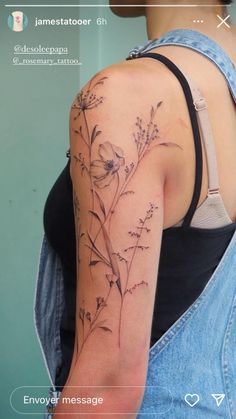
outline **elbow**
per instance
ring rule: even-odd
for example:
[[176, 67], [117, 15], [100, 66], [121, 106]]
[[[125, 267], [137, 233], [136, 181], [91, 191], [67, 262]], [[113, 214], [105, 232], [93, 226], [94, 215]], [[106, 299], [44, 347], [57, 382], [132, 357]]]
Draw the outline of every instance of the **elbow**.
[[112, 412], [122, 414], [122, 418], [126, 418], [126, 414], [128, 419], [135, 418], [140, 408], [143, 399], [145, 388], [145, 384], [146, 374], [139, 370], [134, 372], [117, 372], [113, 375], [109, 374], [107, 375], [105, 380], [106, 392], [105, 396], [107, 400], [109, 399], [111, 403]]
[[[127, 373], [121, 373], [116, 370], [112, 374], [111, 371], [104, 374], [100, 374], [100, 379], [96, 381], [96, 386], [93, 382], [92, 386], [82, 384], [78, 385], [78, 376], [74, 383], [77, 381], [77, 386], [69, 384], [64, 387], [58, 404], [54, 412], [55, 419], [60, 419], [62, 414], [64, 414], [63, 419], [72, 414], [78, 414], [80, 419], [94, 419], [103, 417], [103, 414], [108, 419], [116, 419], [118, 414], [121, 415], [122, 419], [135, 419], [140, 409], [145, 389], [145, 382], [140, 382], [140, 375]], [[68, 403], [68, 400], [77, 401], [73, 403]], [[94, 402], [95, 400], [99, 401], [96, 405]], [[66, 403], [62, 401], [66, 399]]]
[[115, 387], [111, 386], [101, 387], [100, 386], [89, 391], [81, 391], [73, 389], [73, 394], [68, 388], [64, 391], [63, 391], [58, 404], [54, 411], [53, 419], [59, 419], [63, 416], [63, 419], [70, 419], [70, 415], [72, 414], [81, 419], [97, 419], [105, 416], [108, 419], [116, 419], [118, 414], [123, 419], [136, 419], [138, 412], [139, 412], [143, 397], [143, 392], [142, 388], [136, 386], [120, 387], [121, 386]]

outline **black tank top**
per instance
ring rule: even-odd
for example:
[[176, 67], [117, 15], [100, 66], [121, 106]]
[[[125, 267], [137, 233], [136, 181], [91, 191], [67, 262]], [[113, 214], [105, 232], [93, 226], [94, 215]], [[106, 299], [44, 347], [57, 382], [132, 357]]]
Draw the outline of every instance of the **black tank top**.
[[[231, 239], [236, 228], [236, 222], [220, 228], [206, 229], [191, 227], [190, 224], [199, 200], [202, 180], [202, 155], [200, 134], [191, 91], [187, 81], [184, 76], [175, 64], [162, 55], [153, 53], [141, 54], [156, 59], [164, 63], [177, 77], [183, 89], [189, 112], [194, 138], [196, 159], [195, 182], [191, 204], [181, 227], [171, 227], [163, 231], [158, 275], [152, 326], [150, 346], [154, 344], [175, 322], [190, 306], [200, 294], [219, 263]], [[73, 353], [75, 333], [76, 265], [76, 246], [72, 186], [69, 169], [70, 157], [68, 153], [69, 160], [49, 193], [44, 210], [44, 225], [45, 233], [50, 243], [57, 253], [62, 263], [65, 298], [65, 308], [62, 318], [60, 331], [62, 354], [62, 365], [57, 374], [55, 386], [64, 386], [68, 375]]]

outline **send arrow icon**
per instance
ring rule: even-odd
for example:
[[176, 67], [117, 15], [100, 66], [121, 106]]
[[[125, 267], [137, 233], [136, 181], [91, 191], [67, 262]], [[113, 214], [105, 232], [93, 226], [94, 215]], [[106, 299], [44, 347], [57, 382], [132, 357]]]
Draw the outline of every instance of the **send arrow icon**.
[[225, 394], [211, 394], [212, 396], [215, 400], [218, 407], [220, 406], [225, 397]]

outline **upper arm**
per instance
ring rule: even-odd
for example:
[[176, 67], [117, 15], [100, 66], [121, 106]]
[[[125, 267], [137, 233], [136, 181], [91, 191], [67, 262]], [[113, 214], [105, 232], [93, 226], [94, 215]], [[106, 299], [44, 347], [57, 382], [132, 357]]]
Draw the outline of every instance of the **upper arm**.
[[114, 375], [121, 384], [132, 384], [135, 377], [135, 385], [143, 385], [145, 380], [156, 286], [163, 225], [165, 169], [161, 159], [161, 142], [158, 126], [162, 113], [162, 97], [157, 94], [156, 102], [143, 107], [141, 98], [135, 90], [131, 91], [129, 76], [106, 70], [93, 78], [74, 99], [70, 114], [71, 174], [73, 183], [77, 246], [77, 301], [76, 324], [78, 345], [76, 359], [81, 371], [86, 367], [86, 373], [93, 371], [90, 378], [96, 385], [101, 373], [108, 377]]

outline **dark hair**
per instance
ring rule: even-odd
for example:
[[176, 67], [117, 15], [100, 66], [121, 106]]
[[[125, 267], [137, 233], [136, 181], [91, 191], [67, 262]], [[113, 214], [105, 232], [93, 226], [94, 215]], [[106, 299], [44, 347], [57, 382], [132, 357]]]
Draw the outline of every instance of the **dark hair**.
[[234, 0], [221, 0], [221, 3], [227, 5], [231, 4], [233, 1]]

